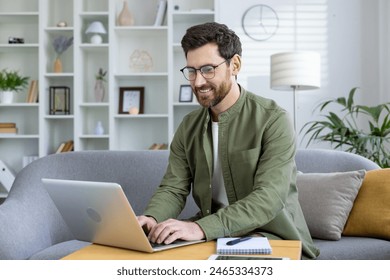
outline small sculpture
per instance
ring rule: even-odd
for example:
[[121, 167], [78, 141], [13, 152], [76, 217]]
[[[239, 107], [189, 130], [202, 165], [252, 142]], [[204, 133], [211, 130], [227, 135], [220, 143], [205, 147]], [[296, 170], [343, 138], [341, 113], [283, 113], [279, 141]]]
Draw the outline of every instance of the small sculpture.
[[132, 70], [136, 72], [147, 72], [152, 70], [153, 66], [153, 62], [152, 58], [147, 51], [143, 50], [138, 50], [138, 49], [134, 51], [130, 57], [129, 65]]

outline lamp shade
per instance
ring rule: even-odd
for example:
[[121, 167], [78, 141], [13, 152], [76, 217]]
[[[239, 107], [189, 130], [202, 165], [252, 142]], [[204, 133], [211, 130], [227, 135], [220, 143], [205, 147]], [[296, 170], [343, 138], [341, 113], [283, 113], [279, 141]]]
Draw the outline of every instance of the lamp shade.
[[271, 69], [270, 78], [271, 88], [277, 90], [291, 90], [292, 88], [296, 88], [300, 90], [310, 90], [320, 88], [320, 55], [315, 52], [286, 52], [284, 53], [278, 53], [271, 56]]
[[88, 34], [88, 33], [101, 34], [106, 34], [106, 30], [102, 23], [98, 21], [95, 21], [90, 24], [85, 33]]

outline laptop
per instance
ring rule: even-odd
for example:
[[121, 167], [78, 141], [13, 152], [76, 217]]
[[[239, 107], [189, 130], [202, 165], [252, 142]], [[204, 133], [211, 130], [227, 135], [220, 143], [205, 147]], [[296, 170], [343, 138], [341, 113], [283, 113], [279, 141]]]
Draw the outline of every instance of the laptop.
[[139, 224], [136, 216], [120, 185], [116, 183], [69, 180], [42, 178], [42, 182], [66, 223], [74, 235], [76, 239], [98, 244], [129, 249], [151, 253], [164, 250], [197, 243], [204, 242], [204, 240], [188, 241], [179, 240], [171, 244], [151, 244], [146, 235], [143, 229]]

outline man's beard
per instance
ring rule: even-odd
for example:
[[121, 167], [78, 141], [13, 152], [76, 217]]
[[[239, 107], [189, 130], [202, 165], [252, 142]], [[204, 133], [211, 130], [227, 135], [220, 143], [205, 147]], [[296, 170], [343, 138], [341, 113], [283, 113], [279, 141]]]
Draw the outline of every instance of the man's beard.
[[[193, 88], [193, 90], [198, 101], [200, 105], [206, 108], [211, 108], [217, 105], [227, 96], [230, 91], [232, 87], [232, 83], [230, 81], [228, 82], [223, 82], [217, 89], [214, 85], [209, 85], [203, 86], [199, 88]], [[212, 92], [212, 95], [209, 95], [203, 96], [203, 94], [198, 92], [203, 89], [208, 89], [210, 88]]]

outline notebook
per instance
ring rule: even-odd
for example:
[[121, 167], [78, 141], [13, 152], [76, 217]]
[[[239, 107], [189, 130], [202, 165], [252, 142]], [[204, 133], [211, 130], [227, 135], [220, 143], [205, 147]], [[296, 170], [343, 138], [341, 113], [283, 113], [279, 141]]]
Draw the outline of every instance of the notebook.
[[265, 237], [253, 237], [249, 239], [238, 243], [233, 245], [226, 244], [230, 241], [240, 239], [238, 238], [219, 238], [217, 241], [217, 254], [225, 255], [228, 254], [232, 255], [239, 254], [272, 254], [272, 249], [267, 238]]
[[93, 243], [147, 252], [154, 252], [202, 242], [205, 240], [187, 241], [180, 240], [170, 245], [158, 244], [152, 246], [139, 223], [135, 214], [129, 202], [120, 185], [115, 183], [67, 180], [42, 178], [42, 182], [63, 218], [66, 223], [72, 232], [76, 239]]

